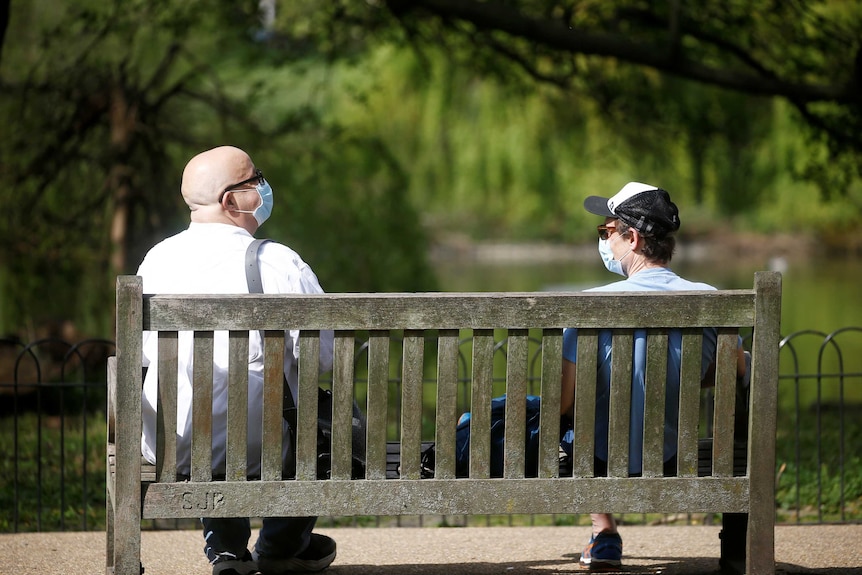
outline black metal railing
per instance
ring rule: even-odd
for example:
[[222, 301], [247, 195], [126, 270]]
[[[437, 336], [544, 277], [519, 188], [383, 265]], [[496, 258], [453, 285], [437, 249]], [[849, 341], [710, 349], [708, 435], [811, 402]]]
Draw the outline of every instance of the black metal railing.
[[[862, 427], [858, 416], [862, 410], [862, 327], [846, 327], [829, 333], [813, 330], [797, 331], [783, 338], [780, 343], [782, 368], [779, 380], [779, 453], [777, 479], [779, 501], [783, 490], [788, 489], [795, 502], [786, 515], [796, 523], [809, 521], [834, 522], [860, 521], [860, 492], [859, 479], [862, 472]], [[791, 481], [784, 480], [783, 476], [789, 467], [794, 468]]]
[[0, 343], [0, 489], [0, 531], [88, 529], [104, 523], [104, 415], [106, 391], [106, 358], [114, 352], [114, 343], [108, 340], [90, 339], [73, 344], [54, 338], [41, 339], [27, 344], [13, 338], [1, 338]]
[[[104, 525], [106, 358], [114, 353], [114, 342], [94, 338], [73, 344], [57, 339], [42, 339], [28, 344], [12, 338], [0, 339], [0, 532], [103, 529]], [[776, 480], [776, 518], [778, 522], [805, 523], [861, 522], [862, 518], [862, 427], [858, 422], [862, 404], [862, 327], [846, 327], [830, 333], [808, 330], [793, 333], [781, 339], [781, 362], [778, 441]], [[541, 366], [531, 361], [528, 377], [532, 394], [537, 392]], [[469, 382], [469, 355], [460, 361], [463, 382]], [[496, 350], [505, 366], [505, 341], [497, 343]], [[392, 384], [399, 385], [397, 362], [393, 364]], [[358, 344], [357, 363], [362, 363], [362, 342]], [[358, 388], [362, 388], [362, 370], [357, 368]], [[626, 517], [627, 523], [651, 519]], [[467, 396], [461, 398], [458, 405], [469, 405]], [[434, 369], [433, 358], [429, 360], [429, 369]]]

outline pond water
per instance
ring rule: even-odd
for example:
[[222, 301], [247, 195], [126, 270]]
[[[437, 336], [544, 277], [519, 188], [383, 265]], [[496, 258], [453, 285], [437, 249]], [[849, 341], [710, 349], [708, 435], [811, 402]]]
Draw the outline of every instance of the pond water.
[[[743, 289], [752, 287], [754, 274], [758, 270], [775, 269], [782, 272], [782, 335], [808, 329], [829, 332], [847, 326], [862, 326], [862, 259], [817, 257], [793, 259], [782, 257], [735, 261], [727, 258], [699, 255], [687, 257], [676, 257], [671, 267], [680, 275], [688, 279], [709, 283], [720, 289]], [[593, 245], [572, 248], [571, 258], [562, 258], [559, 250], [528, 250], [504, 247], [475, 257], [439, 258], [434, 263], [441, 291], [564, 291], [585, 289], [623, 279], [605, 270]]]
[[[810, 330], [817, 333], [794, 336], [792, 340], [795, 354], [783, 349], [781, 356], [781, 374], [852, 374], [851, 377], [808, 378], [802, 381], [803, 403], [811, 403], [819, 394], [823, 399], [862, 402], [862, 316], [862, 259], [846, 257], [774, 257], [734, 259], [707, 253], [674, 258], [672, 269], [687, 279], [709, 283], [721, 289], [745, 289], [753, 287], [754, 272], [774, 268], [782, 273], [782, 307], [781, 330], [782, 336]], [[569, 254], [558, 249], [525, 250], [521, 247], [497, 247], [493, 250], [464, 258], [438, 258], [434, 264], [442, 291], [566, 291], [585, 289], [622, 279], [604, 269], [595, 246], [574, 247]], [[835, 340], [838, 345], [823, 345], [825, 335], [847, 327], [859, 328], [841, 333]], [[792, 384], [785, 380], [784, 387]], [[782, 396], [791, 392], [781, 391]]]

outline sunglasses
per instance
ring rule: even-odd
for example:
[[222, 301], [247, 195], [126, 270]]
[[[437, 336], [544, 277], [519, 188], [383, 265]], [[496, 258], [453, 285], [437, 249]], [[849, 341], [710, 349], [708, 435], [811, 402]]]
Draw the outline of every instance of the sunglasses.
[[222, 192], [219, 197], [218, 201], [220, 204], [224, 196], [227, 192], [232, 191], [243, 186], [251, 183], [255, 183], [257, 185], [263, 185], [265, 180], [261, 170], [256, 168], [253, 176], [247, 179], [232, 185], [227, 186]]
[[616, 232], [617, 226], [598, 225], [597, 227], [598, 235], [601, 240], [607, 240], [612, 234]]

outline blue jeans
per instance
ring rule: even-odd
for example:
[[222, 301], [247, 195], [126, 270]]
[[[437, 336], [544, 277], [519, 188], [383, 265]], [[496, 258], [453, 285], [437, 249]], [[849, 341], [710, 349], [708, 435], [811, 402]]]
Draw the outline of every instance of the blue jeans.
[[[289, 558], [303, 551], [308, 545], [311, 533], [316, 522], [317, 517], [279, 517], [277, 518], [264, 518], [258, 539], [255, 545], [255, 551], [262, 556], [278, 558]], [[221, 560], [242, 559], [246, 554], [251, 531], [249, 518], [201, 518], [206, 544], [204, 550], [208, 559], [212, 563]]]

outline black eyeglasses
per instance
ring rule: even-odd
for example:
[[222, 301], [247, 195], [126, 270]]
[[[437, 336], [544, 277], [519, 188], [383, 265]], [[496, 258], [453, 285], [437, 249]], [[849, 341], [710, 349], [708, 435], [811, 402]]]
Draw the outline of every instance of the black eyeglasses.
[[603, 240], [607, 240], [612, 234], [616, 232], [617, 226], [598, 225], [597, 228], [599, 238]]
[[235, 189], [254, 182], [258, 185], [263, 185], [265, 180], [261, 170], [259, 169], [255, 169], [255, 175], [250, 178], [234, 184], [228, 186], [223, 190], [218, 199], [218, 202], [221, 203], [223, 197], [226, 193]]

